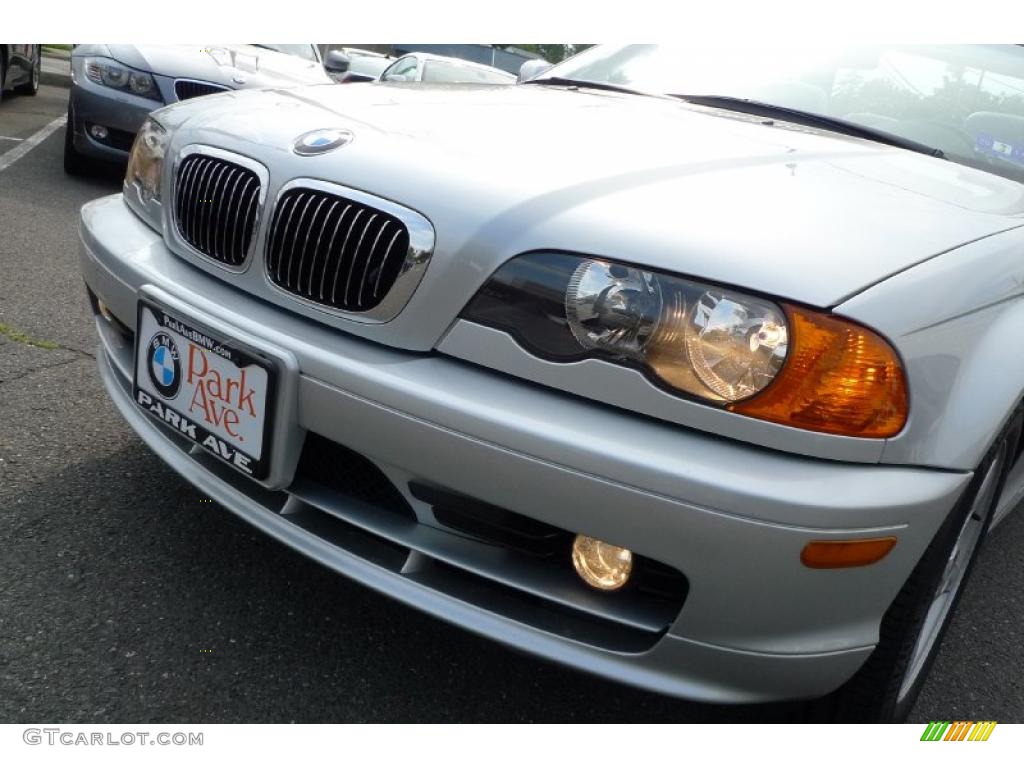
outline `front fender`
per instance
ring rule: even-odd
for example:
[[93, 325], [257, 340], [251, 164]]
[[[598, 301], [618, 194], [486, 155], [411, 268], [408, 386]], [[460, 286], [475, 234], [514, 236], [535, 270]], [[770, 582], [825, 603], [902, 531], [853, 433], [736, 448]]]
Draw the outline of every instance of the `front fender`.
[[1019, 227], [966, 244], [889, 278], [838, 306], [835, 311], [878, 329], [896, 346], [906, 365], [910, 395], [910, 415], [904, 431], [887, 441], [880, 458], [883, 463], [923, 465], [960, 470], [974, 469], [1024, 393], [1024, 228]]

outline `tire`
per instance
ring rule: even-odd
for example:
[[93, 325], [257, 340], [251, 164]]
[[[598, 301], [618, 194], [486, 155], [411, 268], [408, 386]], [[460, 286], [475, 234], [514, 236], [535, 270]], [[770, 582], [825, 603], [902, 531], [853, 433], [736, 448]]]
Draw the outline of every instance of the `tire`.
[[39, 87], [41, 71], [41, 49], [37, 45], [37, 49], [33, 64], [32, 76], [28, 82], [19, 86], [14, 91], [20, 95], [33, 96], [37, 94]]
[[884, 616], [881, 624], [879, 644], [860, 670], [842, 687], [829, 697], [812, 705], [812, 718], [841, 722], [903, 722], [909, 714], [930, 670], [974, 564], [995, 510], [1009, 469], [1017, 455], [1024, 418], [1024, 413], [1018, 408], [977, 469], [967, 491], [939, 530], [920, 561]]
[[67, 123], [65, 127], [65, 134], [63, 160], [64, 171], [70, 175], [84, 175], [91, 169], [91, 162], [74, 147], [74, 137], [75, 129], [73, 107], [69, 100]]

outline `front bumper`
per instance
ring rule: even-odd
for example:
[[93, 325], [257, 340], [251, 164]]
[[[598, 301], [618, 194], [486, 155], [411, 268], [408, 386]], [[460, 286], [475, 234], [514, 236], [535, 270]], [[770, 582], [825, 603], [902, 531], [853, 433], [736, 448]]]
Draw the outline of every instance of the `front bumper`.
[[[822, 461], [759, 449], [643, 418], [524, 383], [441, 356], [409, 353], [361, 341], [259, 301], [173, 256], [159, 236], [131, 214], [117, 194], [83, 207], [81, 265], [89, 289], [129, 328], [134, 327], [139, 294], [151, 295], [218, 332], [256, 340], [294, 360], [290, 424], [280, 424], [279, 471], [268, 489], [241, 477], [172, 436], [134, 406], [131, 394], [132, 349], [99, 317], [101, 376], [118, 409], [151, 448], [203, 492], [273, 536], [334, 569], [417, 608], [523, 650], [654, 691], [705, 701], [746, 702], [821, 696], [846, 681], [874, 649], [881, 617], [970, 479], [970, 474]], [[622, 616], [542, 588], [514, 568], [501, 568], [502, 554], [486, 554], [427, 515], [405, 528], [383, 523], [368, 509], [341, 499], [310, 498], [290, 484], [306, 429], [367, 456], [408, 496], [408, 482], [421, 480], [562, 528], [609, 540], [681, 571], [690, 585], [679, 615], [658, 631]], [[900, 542], [886, 559], [870, 567], [814, 572], [802, 566], [798, 555], [808, 540], [894, 534]], [[551, 608], [601, 622], [602, 633], [590, 633]], [[397, 561], [378, 548], [398, 546]]]

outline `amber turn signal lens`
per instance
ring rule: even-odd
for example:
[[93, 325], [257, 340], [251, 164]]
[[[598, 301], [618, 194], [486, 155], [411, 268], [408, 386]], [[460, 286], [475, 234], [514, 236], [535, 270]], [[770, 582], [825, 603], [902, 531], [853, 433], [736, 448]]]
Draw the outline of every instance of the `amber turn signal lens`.
[[830, 315], [786, 305], [790, 335], [788, 358], [775, 380], [761, 393], [748, 400], [728, 406], [734, 412], [807, 430], [858, 437], [883, 438], [897, 434], [906, 423], [908, 404], [905, 376], [895, 350], [875, 332], [849, 321]]
[[801, 552], [801, 561], [807, 568], [830, 569], [865, 566], [881, 561], [893, 548], [898, 540], [894, 537], [882, 537], [882, 538], [851, 540], [826, 540], [809, 542]]

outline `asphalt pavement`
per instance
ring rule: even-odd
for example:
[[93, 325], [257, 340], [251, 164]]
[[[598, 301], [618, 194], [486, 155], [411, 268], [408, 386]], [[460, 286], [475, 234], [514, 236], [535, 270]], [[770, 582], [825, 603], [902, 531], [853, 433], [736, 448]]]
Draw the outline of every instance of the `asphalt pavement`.
[[[711, 707], [652, 695], [523, 656], [391, 601], [297, 555], [210, 502], [161, 463], [122, 421], [108, 401], [95, 368], [95, 334], [77, 264], [77, 215], [81, 203], [120, 190], [120, 170], [85, 181], [64, 176], [61, 164], [63, 128], [58, 129], [0, 172], [0, 722], [42, 722], [627, 721], [787, 721], [795, 715], [791, 706]], [[1024, 516], [1014, 516], [990, 537], [912, 720], [1024, 720], [1024, 567]], [[44, 85], [36, 97], [7, 97], [0, 105], [0, 158], [65, 112], [68, 91]]]

